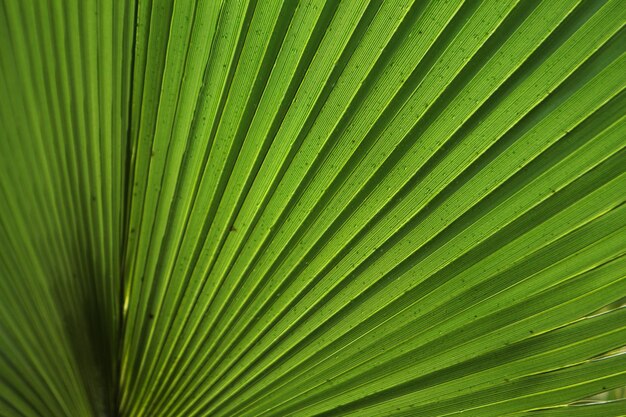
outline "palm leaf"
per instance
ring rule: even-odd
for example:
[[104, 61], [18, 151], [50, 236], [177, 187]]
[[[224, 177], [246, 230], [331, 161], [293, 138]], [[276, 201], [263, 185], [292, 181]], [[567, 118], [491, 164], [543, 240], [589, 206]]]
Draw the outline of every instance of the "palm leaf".
[[0, 13], [0, 416], [302, 416], [315, 415], [626, 416], [622, 387], [626, 386], [626, 310], [622, 304], [626, 296], [626, 141], [626, 11], [621, 1], [415, 1], [237, 0], [33, 1], [1, 0]]

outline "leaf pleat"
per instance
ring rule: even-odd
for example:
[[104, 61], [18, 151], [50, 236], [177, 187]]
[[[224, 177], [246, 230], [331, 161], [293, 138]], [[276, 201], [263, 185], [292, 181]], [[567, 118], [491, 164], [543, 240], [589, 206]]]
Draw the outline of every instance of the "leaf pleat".
[[0, 415], [5, 416], [439, 416], [624, 416], [626, 404], [613, 395], [626, 385], [626, 140], [626, 9], [622, 0], [340, 1], [314, 0], [0, 0]]

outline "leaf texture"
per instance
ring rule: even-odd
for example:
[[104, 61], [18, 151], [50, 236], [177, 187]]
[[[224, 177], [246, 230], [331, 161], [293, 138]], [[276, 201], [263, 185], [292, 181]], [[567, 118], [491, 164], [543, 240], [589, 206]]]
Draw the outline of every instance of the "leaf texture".
[[624, 400], [576, 402], [626, 385], [626, 255], [626, 10], [622, 1], [300, 0], [67, 0], [0, 1], [0, 416], [449, 416], [626, 416]]

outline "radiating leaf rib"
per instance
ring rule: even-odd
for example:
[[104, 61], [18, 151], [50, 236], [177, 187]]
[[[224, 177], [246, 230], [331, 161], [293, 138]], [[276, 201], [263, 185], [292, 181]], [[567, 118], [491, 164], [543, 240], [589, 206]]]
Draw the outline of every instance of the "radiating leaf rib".
[[608, 417], [621, 417], [625, 415], [624, 406], [626, 405], [625, 400], [617, 400], [613, 401], [603, 402], [597, 404], [581, 405], [576, 405], [557, 407], [549, 409], [526, 412], [515, 414], [511, 414], [511, 416], [534, 416], [532, 415], [551, 417], [569, 416], [576, 417], [594, 417], [600, 415]]
[[45, 1], [0, 1], [0, 416], [207, 416], [406, 415], [433, 416], [624, 415], [622, 400], [611, 401], [626, 384], [624, 355], [626, 271], [626, 142], [625, 10], [619, 0], [430, 1], [219, 0]]
[[[332, 39], [327, 43], [329, 47], [336, 48], [337, 46], [341, 46], [341, 43], [338, 43], [334, 40]], [[344, 32], [340, 31], [335, 31], [332, 33], [337, 33], [339, 37], [344, 36]], [[333, 51], [331, 48], [330, 52], [329, 56], [334, 58], [334, 54], [331, 52]], [[315, 83], [312, 85], [319, 85], [319, 83]], [[332, 70], [332, 66], [327, 69]], [[325, 70], [327, 68], [321, 67]], [[349, 9], [349, 8], [350, 7], [346, 8]]]
[[[571, 174], [567, 174], [567, 170], [572, 169], [572, 173], [579, 172], [577, 166], [584, 166], [574, 164], [572, 160], [565, 159], [561, 165], [556, 167], [552, 168], [553, 175], [559, 175], [559, 176], [552, 180], [558, 183], [558, 182], [563, 180], [556, 178], [562, 178], [559, 174], [564, 174], [564, 177], [568, 177]], [[589, 148], [593, 145], [597, 146], [596, 151], [596, 157], [601, 159], [607, 158], [606, 149], [613, 149], [613, 144], [609, 141], [605, 144], [606, 148], [599, 145], [604, 141], [600, 140], [590, 142]], [[540, 187], [535, 183], [530, 183], [527, 188], [530, 189], [543, 189], [545, 193], [549, 194], [552, 192], [549, 183], [541, 187]], [[586, 148], [582, 148], [579, 152], [574, 155], [576, 155], [583, 158], [594, 155]], [[619, 134], [619, 129], [616, 128], [618, 127], [614, 127], [610, 130], [614, 133], [613, 140], [620, 141]], [[562, 156], [563, 150], [556, 148], [552, 154], [556, 156], [557, 155]], [[459, 265], [462, 265], [462, 268], [467, 268], [467, 261], [463, 259], [459, 259], [460, 262]], [[523, 190], [518, 195], [521, 197], [525, 196], [527, 197], [531, 196]], [[543, 166], [545, 165], [541, 159], [536, 166]], [[581, 160], [581, 164], [589, 163], [589, 159]], [[564, 170], [560, 167], [566, 165], [568, 165], [568, 168]], [[303, 352], [303, 357], [307, 357], [307, 353]], [[469, 276], [472, 273], [471, 270], [467, 272]], [[471, 259], [473, 258], [470, 256], [464, 258]], [[533, 170], [528, 170], [529, 173], [533, 172]], [[378, 333], [379, 337], [383, 334]], [[607, 113], [601, 112], [602, 115]], [[580, 135], [584, 138], [586, 136]], [[344, 340], [343, 343], [347, 343]], [[482, 253], [487, 253], [486, 251]], [[503, 243], [499, 243], [500, 245]], [[331, 352], [334, 350], [330, 350]]]
[[[372, 350], [357, 354], [357, 356], [347, 356], [352, 360], [358, 360], [359, 357], [366, 358], [377, 352], [381, 352], [381, 348], [383, 348], [382, 353], [387, 356], [393, 355], [394, 348], [401, 353], [406, 349], [406, 345], [397, 347], [398, 340], [402, 340], [402, 333], [401, 333], [396, 337], [391, 336], [389, 345], [383, 346], [372, 346]], [[472, 313], [471, 310], [467, 312], [467, 316], [472, 317], [476, 315], [480, 317], [485, 314], [485, 311], [491, 311], [495, 308], [493, 304], [499, 300], [495, 299], [491, 305], [488, 304], [484, 306], [483, 311], [478, 310]], [[424, 348], [423, 352], [427, 354], [432, 351], [432, 345], [437, 345], [442, 349], [444, 348], [440, 340], [432, 343]], [[334, 369], [338, 371], [343, 371], [350, 368], [344, 364], [343, 366], [338, 366]], [[439, 337], [438, 328], [432, 328], [432, 337]], [[418, 329], [422, 326], [407, 326], [409, 329]], [[450, 337], [448, 340], [453, 343], [453, 346], [456, 346], [455, 339]], [[429, 339], [427, 333], [422, 335], [421, 339]], [[381, 368], [384, 372], [387, 369], [392, 369], [387, 365]], [[441, 320], [441, 318], [433, 317], [430, 319]], [[483, 321], [487, 324], [490, 324], [490, 320]], [[337, 388], [336, 387], [330, 392], [336, 392]], [[459, 296], [458, 300], [463, 300], [463, 298]], [[404, 337], [406, 340], [406, 332], [405, 330]], [[506, 317], [516, 317], [510, 315]], [[373, 357], [375, 357], [381, 354], [379, 353]], [[381, 363], [380, 358], [377, 363]], [[463, 334], [456, 332], [460, 335]], [[494, 321], [495, 324], [498, 321]], [[526, 332], [521, 334], [527, 334]], [[408, 376], [411, 373], [407, 373]], [[415, 333], [415, 330], [412, 331]]]
[[[179, 153], [174, 161], [174, 167], [167, 169], [173, 173], [165, 176], [162, 188], [169, 192], [169, 197], [166, 197], [169, 204], [165, 206], [167, 211], [160, 211], [162, 218], [154, 222], [168, 228], [160, 232], [164, 246], [154, 246], [154, 250], [158, 252], [159, 256], [152, 256], [153, 261], [150, 272], [161, 271], [165, 268], [165, 279], [161, 291], [171, 292], [168, 274], [171, 269], [171, 259], [167, 251], [175, 250], [170, 243], [178, 240], [167, 237], [172, 233], [179, 233], [183, 229], [179, 219], [179, 224], [170, 227], [170, 214], [176, 201], [180, 196], [171, 181], [178, 185], [181, 181], [177, 179], [175, 172], [179, 170], [184, 162], [185, 153], [194, 149], [186, 143], [184, 147], [177, 147]], [[207, 43], [203, 49], [190, 51], [189, 64], [189, 71], [195, 74], [195, 77], [186, 79], [182, 86], [183, 90], [180, 92], [181, 102], [176, 112], [181, 115], [175, 118], [172, 135], [177, 136], [184, 136], [189, 133], [192, 127], [194, 110], [197, 104], [196, 99], [203, 86], [204, 67], [209, 57], [211, 43]], [[208, 22], [206, 26], [196, 26], [190, 38], [193, 44], [207, 36], [212, 40], [214, 35], [215, 23], [219, 14], [219, 6], [210, 2], [198, 6], [195, 19], [201, 22]], [[161, 338], [166, 337], [168, 324], [159, 319], [148, 337], [155, 336]], [[167, 318], [171, 314], [169, 309], [163, 312], [158, 303], [156, 307], [151, 307], [151, 314], [157, 317], [162, 314]], [[145, 359], [156, 359], [158, 355], [151, 354], [143, 356], [140, 368], [143, 367]], [[169, 260], [169, 265], [163, 266], [165, 258]], [[158, 342], [154, 342], [155, 348], [162, 344]], [[164, 295], [157, 295], [160, 300]]]
[[[284, 49], [289, 52], [279, 56], [285, 56], [290, 58], [292, 55], [291, 50], [292, 52], [292, 47], [288, 46], [285, 46]], [[279, 88], [283, 88], [284, 84], [282, 83], [282, 79], [281, 79], [275, 84]], [[250, 165], [246, 163], [245, 165], [241, 164], [241, 169], [250, 169]], [[237, 179], [242, 178], [241, 175], [234, 174], [230, 179], [235, 178]], [[257, 147], [255, 146], [254, 148], [256, 152]], [[298, 41], [297, 37], [294, 41]], [[226, 206], [224, 207], [230, 207], [230, 205]], [[306, 12], [309, 9], [305, 9]], [[281, 62], [279, 57], [279, 63]], [[259, 137], [263, 137], [265, 136], [261, 136]], [[251, 129], [253, 128], [252, 126]]]
[[[413, 413], [428, 412], [452, 396], [456, 397], [464, 395], [469, 402], [472, 397], [480, 404], [480, 399], [486, 389], [485, 382], [489, 381], [488, 386], [506, 385], [511, 386], [516, 384], [518, 374], [515, 370], [515, 365], [525, 369], [523, 374], [545, 372], [551, 369], [541, 367], [554, 365], [555, 356], [560, 356], [565, 360], [564, 364], [576, 363], [573, 357], [566, 358], [557, 351], [550, 351], [542, 355], [532, 356], [546, 347], [543, 343], [554, 343], [553, 347], [563, 347], [563, 344], [550, 339], [556, 337], [569, 335], [570, 340], [577, 345], [578, 353], [575, 348], [569, 351], [573, 354], [578, 354], [580, 359], [588, 356], [592, 351], [586, 350], [592, 347], [581, 344], [575, 329], [583, 329], [579, 326], [587, 325], [591, 326], [593, 322], [601, 319], [588, 319], [560, 329], [522, 341], [519, 345], [527, 344], [527, 354], [517, 364], [514, 360], [509, 364], [480, 372], [480, 367], [489, 366], [489, 361], [502, 361], [501, 352], [494, 351], [492, 355], [477, 357], [474, 364], [467, 363], [462, 367], [452, 368], [444, 374], [434, 374], [429, 378], [423, 377], [403, 386], [396, 388], [390, 393], [395, 396], [401, 396], [403, 391], [409, 392], [414, 391], [419, 387], [425, 387], [424, 391], [417, 394], [410, 394], [413, 409], [419, 406]], [[619, 344], [620, 335], [607, 333], [606, 338], [592, 339], [597, 343], [594, 347], [596, 354], [610, 349], [610, 343]], [[366, 409], [368, 402], [375, 403], [375, 398], [370, 398], [348, 407], [332, 410], [337, 415], [346, 414], [351, 410]], [[438, 382], [454, 378], [457, 369], [463, 372], [473, 368], [476, 373], [448, 384]], [[369, 411], [373, 416], [377, 413], [385, 414], [384, 409], [391, 410], [390, 404], [383, 403]], [[439, 388], [448, 395], [437, 395], [437, 388]], [[381, 392], [375, 396], [382, 398], [389, 393]], [[516, 343], [503, 348], [504, 350], [513, 349]], [[603, 321], [612, 319], [604, 316]], [[409, 401], [407, 395], [405, 405]], [[464, 394], [469, 391], [474, 394]], [[503, 399], [511, 398], [505, 395]]]

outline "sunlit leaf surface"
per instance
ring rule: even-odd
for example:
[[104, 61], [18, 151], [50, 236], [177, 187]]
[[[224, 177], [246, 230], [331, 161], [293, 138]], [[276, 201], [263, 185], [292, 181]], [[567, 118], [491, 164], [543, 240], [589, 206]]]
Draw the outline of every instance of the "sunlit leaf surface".
[[8, 417], [309, 416], [624, 416], [626, 377], [626, 204], [626, 3], [622, 0], [414, 0], [0, 0], [0, 415]]

